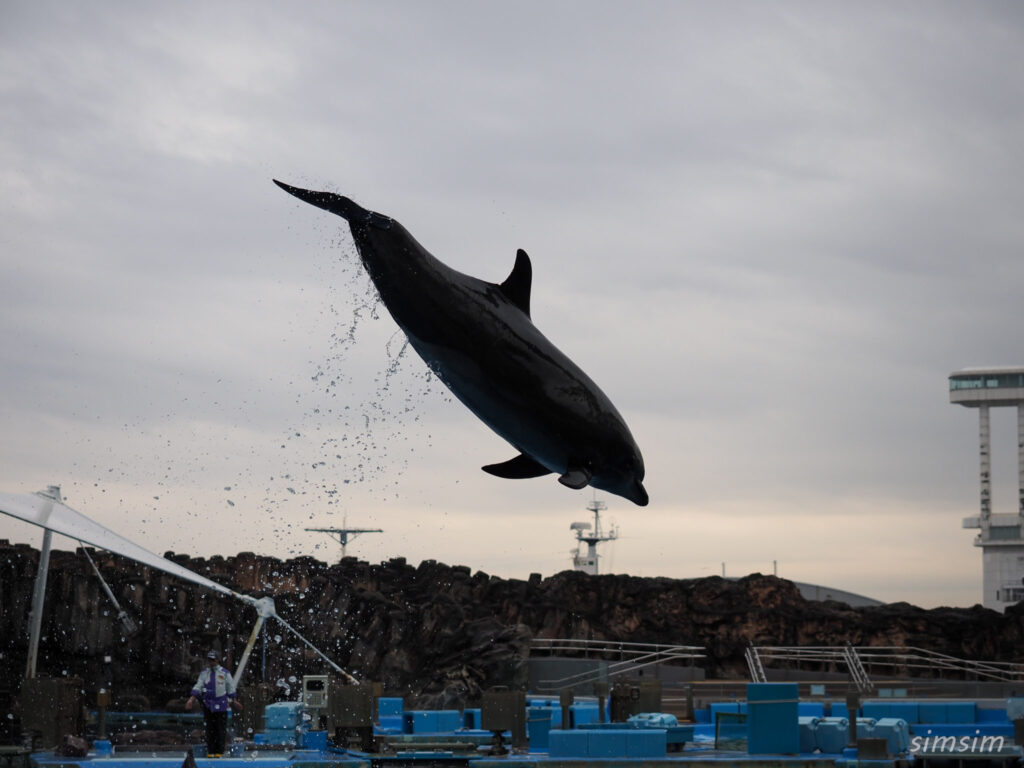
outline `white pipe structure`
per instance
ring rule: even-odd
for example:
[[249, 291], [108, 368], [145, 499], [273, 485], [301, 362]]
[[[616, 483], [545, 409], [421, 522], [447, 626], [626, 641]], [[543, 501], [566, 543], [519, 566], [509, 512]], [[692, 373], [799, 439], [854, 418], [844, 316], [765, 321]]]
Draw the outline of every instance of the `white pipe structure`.
[[[356, 678], [342, 669], [306, 639], [277, 613], [272, 599], [268, 597], [258, 599], [232, 590], [153, 553], [106, 528], [66, 505], [61, 500], [59, 486], [50, 486], [47, 491], [30, 494], [13, 494], [0, 492], [0, 512], [45, 529], [44, 541], [48, 541], [52, 531], [102, 549], [124, 556], [146, 566], [168, 573], [184, 580], [232, 597], [254, 607], [259, 615], [256, 628], [252, 634], [236, 673], [236, 683], [240, 678], [260, 628], [267, 617], [274, 617], [333, 668], [353, 683], [359, 683]], [[29, 648], [29, 660], [33, 667], [38, 641], [37, 632]], [[33, 604], [33, 625], [41, 620], [42, 599], [40, 597], [38, 612]]]

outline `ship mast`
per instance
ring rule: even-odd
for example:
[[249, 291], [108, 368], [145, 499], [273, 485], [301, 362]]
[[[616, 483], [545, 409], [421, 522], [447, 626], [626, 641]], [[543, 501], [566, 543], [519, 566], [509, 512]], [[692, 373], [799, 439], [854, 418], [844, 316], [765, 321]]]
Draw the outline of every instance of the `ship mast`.
[[[594, 575], [599, 574], [599, 556], [597, 552], [597, 544], [608, 541], [612, 541], [618, 538], [618, 529], [613, 526], [606, 535], [601, 531], [600, 513], [606, 509], [606, 504], [594, 498], [585, 508], [593, 514], [594, 520], [593, 524], [586, 522], [575, 522], [570, 525], [570, 529], [576, 532], [577, 548], [572, 552], [574, 570]], [[582, 547], [586, 543], [586, 552]]]

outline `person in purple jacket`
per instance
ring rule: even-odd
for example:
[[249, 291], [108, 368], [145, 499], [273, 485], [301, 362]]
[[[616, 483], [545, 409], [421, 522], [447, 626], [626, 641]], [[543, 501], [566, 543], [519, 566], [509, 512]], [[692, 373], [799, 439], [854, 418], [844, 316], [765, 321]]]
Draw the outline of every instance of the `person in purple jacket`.
[[201, 702], [205, 718], [207, 749], [208, 757], [221, 757], [225, 750], [227, 730], [227, 715], [231, 705], [241, 711], [242, 705], [236, 699], [236, 690], [235, 683], [229, 671], [218, 664], [218, 653], [211, 649], [207, 655], [209, 665], [201, 671], [185, 706], [186, 710], [191, 710], [197, 699]]

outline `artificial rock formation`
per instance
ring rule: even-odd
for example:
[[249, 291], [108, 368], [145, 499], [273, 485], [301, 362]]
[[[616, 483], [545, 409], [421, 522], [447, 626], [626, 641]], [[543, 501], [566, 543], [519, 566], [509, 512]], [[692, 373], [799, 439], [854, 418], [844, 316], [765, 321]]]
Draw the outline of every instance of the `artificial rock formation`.
[[[857, 610], [843, 604], [806, 602], [789, 581], [757, 574], [733, 582], [716, 577], [687, 580], [564, 572], [546, 579], [506, 580], [427, 560], [415, 568], [400, 558], [374, 565], [348, 558], [332, 566], [306, 557], [285, 561], [250, 554], [202, 559], [167, 553], [169, 559], [235, 590], [255, 596], [273, 595], [279, 613], [333, 660], [362, 679], [380, 681], [388, 693], [407, 696], [414, 705], [444, 707], [471, 702], [489, 685], [523, 685], [531, 638], [581, 638], [705, 646], [707, 675], [745, 676], [743, 653], [748, 645], [838, 645], [916, 646], [971, 659], [1020, 661], [1024, 651], [1024, 609], [1011, 609], [1004, 615], [981, 608], [924, 610], [903, 603]], [[222, 650], [233, 669], [257, 616], [251, 607], [102, 551], [92, 556], [120, 603], [140, 627], [128, 638], [82, 553], [54, 551], [51, 558], [39, 662], [40, 675], [79, 675], [90, 693], [109, 681], [120, 708], [160, 707], [187, 694], [208, 648]], [[0, 540], [0, 680], [19, 681], [25, 665], [29, 611], [39, 552]], [[246, 671], [245, 685], [264, 680], [294, 693], [301, 675], [326, 672], [324, 663], [276, 622], [270, 621]]]

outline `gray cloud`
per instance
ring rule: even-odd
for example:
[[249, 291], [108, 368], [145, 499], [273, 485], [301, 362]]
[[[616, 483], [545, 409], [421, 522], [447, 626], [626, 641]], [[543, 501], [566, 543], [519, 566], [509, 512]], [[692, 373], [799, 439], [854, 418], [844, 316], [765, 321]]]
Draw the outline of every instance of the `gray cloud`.
[[[5, 6], [0, 27], [0, 389], [0, 488], [23, 491], [62, 481], [81, 509], [162, 551], [250, 548], [278, 555], [315, 551], [302, 524], [347, 513], [389, 529], [361, 554], [444, 558], [511, 575], [565, 568], [569, 524], [585, 501], [549, 480], [503, 484], [477, 469], [512, 454], [430, 379], [371, 295], [342, 223], [282, 195], [268, 179], [336, 189], [404, 222], [423, 244], [458, 270], [502, 280], [520, 246], [534, 257], [534, 320], [603, 386], [627, 417], [646, 455], [653, 506], [641, 512], [612, 503], [628, 535], [616, 545], [615, 567], [652, 576], [767, 568], [777, 558], [784, 576], [930, 604], [977, 600], [980, 563], [957, 519], [975, 509], [974, 415], [948, 405], [944, 378], [959, 366], [1020, 363], [1022, 148], [1022, 12], [1017, 4], [667, 3], [530, 3], [501, 8], [454, 1], [442, 3], [306, 3], [299, 13], [268, 3], [80, 6], [46, 2]], [[1015, 497], [1014, 437], [998, 415], [997, 505]], [[866, 577], [861, 566], [884, 524], [889, 546], [916, 554]], [[212, 525], [228, 539], [216, 545], [199, 534]]]

